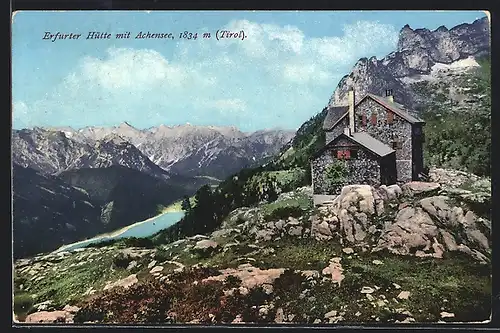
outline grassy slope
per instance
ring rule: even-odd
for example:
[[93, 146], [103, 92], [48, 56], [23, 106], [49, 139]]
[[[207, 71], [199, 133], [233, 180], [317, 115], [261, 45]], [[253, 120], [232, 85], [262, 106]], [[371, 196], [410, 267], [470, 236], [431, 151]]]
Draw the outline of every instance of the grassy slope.
[[413, 90], [421, 100], [420, 111], [426, 123], [424, 130], [426, 140], [424, 144], [424, 160], [430, 165], [437, 165], [470, 172], [480, 175], [490, 175], [491, 127], [491, 66], [489, 58], [479, 59], [480, 67], [457, 73], [448, 74], [452, 77], [432, 82], [424, 81], [412, 84]]
[[[129, 272], [125, 268], [128, 262], [118, 268], [113, 258], [125, 244], [98, 249], [90, 249], [86, 254], [76, 253], [44, 269], [39, 280], [29, 281], [27, 271], [16, 270], [16, 287], [17, 313], [21, 315], [30, 309], [20, 307], [29, 295], [36, 294], [36, 302], [51, 300], [61, 306], [68, 303], [81, 305], [90, 303], [79, 303], [90, 297], [82, 295], [91, 287], [100, 290], [108, 282], [136, 273], [141, 283], [148, 285], [151, 276], [147, 265], [154, 259], [164, 267], [164, 275], [177, 267], [164, 262], [173, 260], [188, 265], [200, 264], [219, 270], [229, 267], [235, 268], [246, 261], [262, 269], [283, 268], [292, 270], [274, 282], [273, 296], [266, 296], [256, 292], [250, 295], [246, 301], [233, 310], [239, 313], [245, 313], [248, 304], [259, 305], [273, 303], [275, 308], [282, 307], [286, 313], [295, 315], [295, 322], [311, 323], [316, 319], [323, 319], [325, 313], [334, 310], [342, 312], [343, 322], [361, 322], [372, 321], [391, 322], [406, 318], [401, 312], [409, 311], [417, 322], [440, 320], [442, 311], [454, 313], [456, 317], [445, 320], [460, 321], [482, 321], [488, 318], [491, 305], [491, 267], [477, 264], [460, 255], [449, 255], [442, 259], [406, 257], [380, 253], [361, 252], [352, 254], [345, 254], [337, 241], [320, 242], [308, 239], [286, 237], [256, 244], [251, 236], [243, 233], [231, 233], [215, 238], [220, 247], [213, 253], [204, 253], [191, 249], [196, 241], [187, 240], [179, 243], [163, 245], [150, 250], [155, 253], [154, 258], [147, 255], [138, 260], [139, 266]], [[345, 277], [340, 286], [336, 286], [330, 281], [318, 279], [315, 283], [306, 281], [293, 270], [316, 270], [321, 272], [333, 257], [340, 257]], [[315, 212], [306, 195], [288, 195], [286, 199], [257, 206], [264, 216], [274, 216], [282, 207], [299, 207], [307, 215]], [[184, 304], [180, 317], [193, 319], [202, 316], [197, 301], [191, 293], [187, 292], [183, 295], [177, 295], [174, 304]], [[169, 294], [162, 295], [157, 288], [146, 292], [148, 297], [175, 297]], [[375, 289], [370, 298], [359, 291], [365, 286]], [[126, 292], [127, 302], [136, 302], [134, 295], [137, 291]], [[221, 252], [222, 246], [236, 241], [240, 244]], [[401, 291], [411, 292], [406, 301], [397, 297]], [[257, 321], [274, 322], [274, 317], [265, 319], [254, 317]], [[93, 296], [108, 298], [116, 296], [98, 293]], [[95, 253], [89, 259], [88, 253]], [[24, 291], [19, 290], [22, 283]], [[228, 227], [237, 227], [228, 223]], [[228, 287], [219, 286], [221, 290]], [[247, 320], [254, 318], [248, 315]], [[82, 266], [74, 266], [82, 262]]]
[[[307, 270], [313, 269], [321, 271], [332, 257], [341, 257], [345, 277], [339, 288], [328, 281], [320, 281], [315, 285], [302, 285], [303, 278], [296, 274], [275, 282], [273, 298], [275, 306], [284, 308], [287, 314], [295, 314], [298, 322], [310, 323], [317, 318], [322, 319], [325, 313], [333, 309], [345, 311], [344, 320], [358, 322], [373, 321], [377, 319], [383, 322], [398, 319], [398, 308], [410, 311], [417, 322], [436, 321], [440, 319], [440, 312], [445, 311], [454, 313], [457, 321], [484, 320], [488, 318], [491, 298], [491, 281], [489, 268], [472, 264], [468, 258], [427, 259], [407, 258], [398, 256], [363, 254], [347, 255], [343, 253], [337, 243], [331, 242], [320, 243], [303, 240], [282, 239], [265, 244], [267, 248], [275, 249], [273, 254], [246, 247], [244, 241], [238, 248], [209, 257], [197, 257], [185, 252], [182, 247], [172, 251], [163, 251], [165, 260], [173, 258], [187, 264], [201, 263], [221, 269], [227, 267], [234, 267], [241, 263], [240, 257], [250, 257], [256, 261], [250, 261], [253, 265], [263, 269], [274, 268], [283, 268]], [[96, 289], [103, 286], [106, 279], [112, 276], [116, 279], [129, 274], [123, 269], [110, 271], [111, 261], [103, 257], [99, 262], [70, 269], [57, 278], [55, 274], [50, 274], [36, 284], [28, 284], [38, 296], [38, 301], [50, 299], [60, 304], [77, 303], [74, 295], [80, 295], [92, 285]], [[366, 286], [377, 289], [372, 295], [376, 299], [371, 301], [359, 291]], [[401, 301], [397, 297], [402, 290], [410, 292], [410, 299]], [[138, 273], [146, 284], [149, 269], [143, 269]], [[310, 289], [305, 300], [300, 295], [306, 289]], [[374, 258], [383, 261], [381, 265], [373, 263]], [[187, 297], [177, 301], [188, 302], [192, 301]], [[70, 264], [72, 258], [58, 266]], [[197, 314], [195, 310], [191, 315], [195, 319]], [[17, 299], [24, 294], [16, 294]]]

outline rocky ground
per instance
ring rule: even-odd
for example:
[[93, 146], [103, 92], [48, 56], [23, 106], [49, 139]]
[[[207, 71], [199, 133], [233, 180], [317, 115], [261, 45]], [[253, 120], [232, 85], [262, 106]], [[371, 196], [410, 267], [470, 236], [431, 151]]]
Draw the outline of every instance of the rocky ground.
[[153, 323], [292, 323], [311, 324], [385, 322], [399, 323], [484, 321], [489, 319], [491, 308], [491, 223], [489, 217], [491, 186], [489, 180], [451, 170], [431, 169], [429, 182], [416, 182], [377, 188], [361, 185], [346, 186], [339, 197], [318, 207], [312, 207], [311, 190], [307, 186], [281, 195], [277, 201], [250, 208], [241, 208], [232, 212], [220, 229], [209, 235], [199, 235], [154, 248], [129, 248], [118, 245], [89, 248], [20, 260], [15, 263], [15, 320], [30, 323]]

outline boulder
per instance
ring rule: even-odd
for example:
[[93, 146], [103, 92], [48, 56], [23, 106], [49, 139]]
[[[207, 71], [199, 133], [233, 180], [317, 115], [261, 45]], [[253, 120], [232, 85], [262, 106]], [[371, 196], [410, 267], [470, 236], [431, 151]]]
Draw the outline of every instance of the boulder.
[[204, 250], [212, 248], [215, 248], [219, 245], [214, 241], [209, 239], [206, 239], [198, 241], [194, 247], [194, 249], [200, 250]]
[[155, 260], [151, 261], [148, 265], [147, 268], [150, 269], [156, 265], [157, 261]]
[[138, 264], [137, 261], [133, 260], [134, 261], [131, 261], [128, 265], [126, 269], [128, 270], [132, 270], [133, 268], [137, 267]]
[[283, 323], [284, 321], [284, 312], [282, 308], [278, 308], [276, 312], [275, 319], [275, 323]]
[[441, 187], [439, 183], [429, 182], [413, 181], [403, 185], [401, 188], [403, 194], [410, 196], [418, 195], [422, 194], [437, 193], [437, 192], [440, 188]]
[[455, 317], [454, 313], [449, 313], [444, 311], [440, 313], [441, 318], [451, 318]]
[[352, 248], [348, 247], [347, 248], [343, 248], [342, 251], [347, 254], [351, 254], [355, 252], [354, 251]]
[[122, 287], [126, 289], [138, 282], [137, 276], [136, 274], [132, 274], [127, 277], [114, 282], [110, 282], [105, 285], [103, 289], [104, 290], [106, 290], [118, 287]]
[[333, 311], [328, 311], [330, 312], [325, 313], [324, 318], [327, 319], [337, 316], [337, 311], [335, 310], [331, 310]]
[[209, 237], [205, 235], [198, 234], [187, 238], [187, 240], [193, 241], [208, 240], [209, 238]]
[[340, 286], [341, 283], [345, 276], [343, 274], [343, 268], [340, 262], [342, 258], [338, 257], [335, 257], [330, 260], [330, 262], [329, 266], [328, 266], [322, 270], [322, 274], [325, 275], [330, 275], [332, 281]]
[[236, 269], [230, 268], [221, 271], [221, 275], [211, 276], [202, 280], [202, 282], [209, 281], [224, 281], [228, 276], [232, 275], [237, 277], [241, 279], [241, 287], [249, 289], [266, 284], [268, 285], [272, 285], [275, 279], [276, 279], [284, 272], [284, 268], [280, 268], [264, 270], [254, 267], [250, 264], [243, 264], [238, 266]]
[[65, 311], [72, 314], [76, 314], [80, 309], [78, 306], [72, 306], [68, 304], [63, 308], [63, 311]]
[[376, 291], [374, 289], [370, 287], [365, 286], [363, 287], [362, 288], [360, 292], [364, 294], [370, 294]]
[[397, 298], [399, 299], [403, 299], [402, 300], [408, 299], [411, 294], [409, 291], [402, 291], [398, 294]]
[[421, 208], [406, 207], [398, 212], [394, 223], [389, 225], [383, 232], [374, 251], [378, 251], [387, 248], [390, 252], [403, 255], [407, 255], [417, 250], [426, 249], [428, 250], [431, 246], [431, 240], [438, 235], [438, 229], [428, 214]]
[[402, 191], [399, 185], [395, 184], [393, 185], [388, 185], [390, 186], [382, 185], [379, 187], [379, 191], [383, 199], [388, 200], [394, 200], [398, 198], [402, 193]]
[[33, 313], [27, 316], [25, 320], [26, 323], [73, 323], [74, 314], [63, 310], [57, 311], [42, 311]]
[[[365, 241], [370, 227], [370, 221], [373, 215], [382, 215], [385, 209], [384, 200], [385, 195], [380, 193], [369, 185], [349, 185], [343, 187], [339, 196], [336, 197], [332, 204], [327, 206], [324, 212], [328, 217], [324, 219], [329, 225], [331, 230], [339, 230], [341, 235], [346, 242], [353, 244]], [[330, 236], [324, 225], [318, 226], [324, 221], [317, 221], [317, 224], [313, 217], [313, 226], [315, 230], [313, 232], [317, 238], [327, 238]], [[397, 186], [390, 189], [397, 192]]]
[[163, 266], [156, 266], [150, 270], [150, 274], [158, 273], [163, 271]]
[[419, 201], [419, 205], [431, 216], [436, 219], [440, 221], [445, 222], [450, 219], [451, 208], [448, 204], [449, 197], [445, 196], [432, 196], [430, 197], [424, 198]]
[[274, 232], [272, 229], [259, 229], [261, 230], [257, 230], [255, 236], [257, 240], [269, 241], [272, 240], [273, 237], [275, 233]]
[[332, 230], [331, 226], [332, 226], [328, 221], [323, 218], [316, 215], [315, 215], [310, 218], [311, 224], [311, 237], [319, 241], [324, 240], [328, 240], [332, 238]]
[[442, 237], [444, 244], [447, 250], [451, 251], [455, 251], [458, 250], [458, 247], [455, 239], [454, 236], [447, 231], [445, 230], [440, 230], [440, 233]]
[[291, 236], [301, 236], [303, 231], [303, 228], [300, 226], [293, 226], [288, 230], [288, 234]]
[[[328, 222], [324, 221], [320, 223], [316, 223], [315, 222], [315, 227], [318, 233], [322, 235], [331, 236], [332, 236], [332, 233], [330, 228]], [[315, 221], [317, 222], [317, 220]]]
[[283, 229], [285, 225], [285, 221], [281, 220], [277, 220], [279, 221], [275, 222], [275, 228], [279, 230]]

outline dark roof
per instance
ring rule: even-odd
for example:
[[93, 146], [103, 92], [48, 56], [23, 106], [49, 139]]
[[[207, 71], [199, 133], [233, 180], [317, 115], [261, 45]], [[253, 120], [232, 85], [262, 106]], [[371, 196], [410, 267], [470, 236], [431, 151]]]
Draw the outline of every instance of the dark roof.
[[357, 132], [348, 137], [352, 139], [369, 150], [381, 157], [388, 155], [396, 151], [395, 150], [365, 132]]
[[351, 140], [375, 154], [380, 157], [383, 157], [395, 152], [395, 150], [365, 132], [357, 132], [352, 135], [347, 135], [343, 133], [333, 140], [324, 146], [311, 156], [313, 158], [319, 156], [323, 152], [330, 147], [335, 146], [335, 142], [341, 137], [346, 138]]
[[329, 130], [333, 128], [338, 122], [340, 120], [347, 114], [348, 110], [348, 106], [335, 106], [337, 107], [333, 107], [329, 108], [328, 112], [323, 123], [323, 129], [325, 130]]
[[402, 118], [413, 124], [416, 123], [425, 123], [424, 121], [418, 118], [413, 116], [405, 109], [403, 105], [395, 102], [391, 102], [383, 97], [368, 93], [356, 106], [362, 102], [365, 98], [370, 97], [378, 103], [390, 110]]

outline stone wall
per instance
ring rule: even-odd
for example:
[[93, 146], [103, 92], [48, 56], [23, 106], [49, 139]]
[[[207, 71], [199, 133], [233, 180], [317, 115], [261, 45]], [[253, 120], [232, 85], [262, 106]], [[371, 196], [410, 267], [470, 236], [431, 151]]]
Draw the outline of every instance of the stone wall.
[[331, 130], [325, 132], [326, 141], [325, 144], [327, 144], [332, 141], [336, 138], [341, 134], [343, 133], [345, 128], [348, 127], [348, 116], [346, 116]]
[[419, 174], [423, 173], [424, 171], [423, 145], [424, 141], [423, 128], [423, 124], [415, 124], [413, 127], [412, 146], [413, 144], [413, 155], [412, 159], [413, 161], [414, 175], [414, 179], [418, 179]]
[[[401, 140], [402, 144], [402, 149], [396, 149], [396, 166], [398, 175], [397, 180], [403, 182], [407, 182], [412, 180], [412, 125], [395, 114], [394, 115], [394, 120], [392, 124], [387, 124], [387, 109], [382, 106], [370, 98], [367, 98], [358, 105], [355, 112], [357, 131], [365, 131], [375, 138], [392, 148], [394, 139]], [[366, 126], [362, 126], [358, 118], [363, 113], [366, 117]], [[376, 125], [372, 125], [371, 118], [372, 114], [376, 115], [377, 121]]]
[[[351, 184], [363, 184], [375, 186], [380, 185], [380, 166], [378, 158], [370, 152], [359, 146], [352, 143], [345, 139], [340, 139], [338, 143], [334, 147], [330, 147], [322, 152], [323, 153], [312, 160], [311, 165], [313, 193], [325, 195], [339, 194], [343, 186]], [[332, 164], [337, 160], [336, 155], [336, 149], [349, 148], [354, 148], [358, 149], [357, 158], [346, 159], [346, 165], [348, 169], [347, 176], [343, 182], [335, 186], [331, 186], [326, 179], [326, 171], [328, 166]]]

